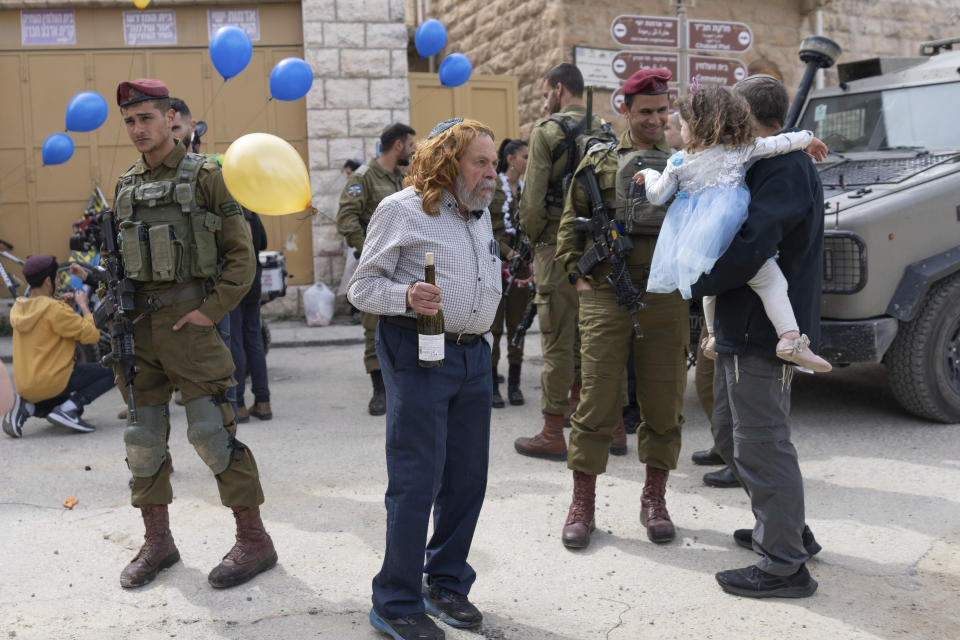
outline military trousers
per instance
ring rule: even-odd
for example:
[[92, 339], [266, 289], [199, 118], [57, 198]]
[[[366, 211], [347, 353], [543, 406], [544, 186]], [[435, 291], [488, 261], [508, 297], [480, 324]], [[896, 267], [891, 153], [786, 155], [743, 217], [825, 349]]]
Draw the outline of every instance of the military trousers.
[[[134, 396], [137, 407], [168, 407], [174, 387], [180, 388], [184, 403], [207, 396], [224, 397], [227, 389], [235, 385], [232, 375], [234, 364], [230, 352], [214, 326], [204, 327], [188, 323], [175, 333], [171, 328], [179, 318], [198, 306], [199, 301], [189, 301], [166, 307], [153, 313], [134, 325], [135, 353], [138, 372], [134, 379]], [[231, 405], [227, 402], [219, 402], [222, 423], [234, 444], [227, 469], [215, 476], [222, 504], [231, 507], [238, 506], [255, 507], [265, 502], [252, 450], [235, 440], [237, 427]], [[136, 507], [145, 504], [170, 504], [173, 496], [170, 480], [171, 458], [168, 450], [159, 470], [151, 477], [135, 477], [131, 493], [131, 504]], [[124, 400], [128, 402], [128, 392], [119, 371], [115, 367], [115, 378]], [[169, 439], [170, 428], [169, 419], [165, 417], [166, 425], [154, 425], [154, 428], [164, 428]]]
[[793, 368], [776, 359], [719, 353], [716, 365], [712, 426], [715, 442], [720, 454], [747, 492], [756, 521], [752, 534], [754, 550], [763, 555], [756, 565], [762, 570], [778, 576], [793, 575], [809, 557], [801, 539], [805, 525], [804, 489], [797, 452], [791, 441], [790, 414], [790, 397]]
[[594, 475], [605, 472], [610, 444], [621, 414], [626, 365], [633, 342], [637, 397], [643, 420], [637, 431], [639, 462], [661, 469], [675, 469], [681, 445], [682, 407], [686, 381], [686, 351], [689, 340], [689, 305], [677, 294], [648, 294], [643, 298], [647, 306], [638, 315], [644, 338], [636, 339], [630, 316], [623, 307], [617, 305], [614, 290], [608, 284], [594, 284], [594, 288], [579, 293], [579, 322], [582, 345], [582, 377], [581, 400], [571, 419], [572, 430], [568, 451], [568, 468]]
[[[496, 370], [500, 359], [500, 341], [506, 324], [507, 340], [507, 357], [509, 365], [521, 365], [523, 358], [523, 347], [513, 347], [512, 341], [523, 315], [530, 296], [530, 289], [526, 287], [512, 286], [508, 294], [502, 297], [491, 329], [493, 340], [492, 354], [491, 356], [493, 369]], [[502, 285], [504, 292], [508, 284], [506, 278], [503, 278]]]
[[365, 369], [368, 374], [381, 369], [376, 352], [376, 345], [375, 341], [379, 315], [364, 312], [360, 312], [361, 322], [364, 332], [365, 347], [363, 356]]
[[556, 246], [545, 246], [536, 248], [534, 259], [534, 274], [537, 286], [535, 301], [541, 334], [541, 347], [543, 362], [541, 377], [541, 411], [552, 414], [565, 414], [568, 410], [568, 397], [570, 389], [577, 377], [580, 369], [580, 350], [576, 348], [577, 338], [578, 297], [575, 287], [570, 284], [565, 271], [554, 260]]

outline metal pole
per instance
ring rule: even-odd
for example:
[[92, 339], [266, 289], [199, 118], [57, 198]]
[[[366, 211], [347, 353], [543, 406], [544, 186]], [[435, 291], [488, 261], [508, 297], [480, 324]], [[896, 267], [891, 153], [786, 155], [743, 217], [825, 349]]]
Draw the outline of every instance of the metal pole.
[[682, 0], [677, 0], [678, 34], [679, 49], [678, 66], [678, 78], [679, 86], [678, 95], [685, 95], [689, 82], [687, 64], [687, 50], [688, 42], [686, 8]]

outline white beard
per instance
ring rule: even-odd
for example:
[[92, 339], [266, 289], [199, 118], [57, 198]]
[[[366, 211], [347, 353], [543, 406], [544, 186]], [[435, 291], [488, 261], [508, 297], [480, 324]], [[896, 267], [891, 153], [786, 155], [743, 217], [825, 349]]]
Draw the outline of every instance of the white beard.
[[[456, 195], [461, 204], [471, 211], [486, 209], [492, 201], [495, 187], [495, 181], [482, 179], [477, 184], [472, 191], [467, 191], [463, 177], [458, 174], [455, 184]], [[490, 190], [487, 195], [482, 195], [482, 190], [486, 188]]]

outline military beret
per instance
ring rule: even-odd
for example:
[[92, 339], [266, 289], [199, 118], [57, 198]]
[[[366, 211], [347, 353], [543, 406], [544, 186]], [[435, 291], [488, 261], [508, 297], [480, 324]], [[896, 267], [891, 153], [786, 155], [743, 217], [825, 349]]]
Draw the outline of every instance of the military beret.
[[162, 81], [154, 79], [143, 78], [132, 81], [126, 81], [119, 84], [117, 88], [117, 103], [120, 107], [124, 107], [146, 101], [165, 98], [169, 98], [169, 92], [166, 86]]
[[452, 118], [440, 122], [435, 125], [428, 135], [428, 139], [433, 137], [462, 122], [463, 122], [463, 118]]
[[47, 270], [52, 267], [57, 268], [57, 262], [54, 256], [47, 254], [30, 255], [26, 260], [22, 268], [22, 272], [25, 277], [29, 277]]
[[639, 70], [630, 76], [624, 84], [622, 90], [624, 95], [632, 95], [637, 94], [652, 95], [668, 94], [668, 89], [667, 82], [672, 78], [672, 74], [669, 69], [661, 68], [648, 68]]

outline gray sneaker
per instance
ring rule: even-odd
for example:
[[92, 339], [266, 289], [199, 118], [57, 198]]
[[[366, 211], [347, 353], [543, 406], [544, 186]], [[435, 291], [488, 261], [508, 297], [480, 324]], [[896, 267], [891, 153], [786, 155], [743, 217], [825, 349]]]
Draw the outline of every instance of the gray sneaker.
[[26, 402], [18, 394], [14, 394], [14, 404], [11, 410], [5, 414], [2, 420], [2, 430], [9, 436], [15, 438], [22, 438], [22, 428], [27, 418], [30, 417], [26, 407]]
[[74, 409], [69, 411], [65, 411], [57, 407], [47, 415], [46, 419], [52, 424], [63, 426], [81, 432], [91, 432], [95, 431], [95, 427], [82, 419], [78, 409]]

